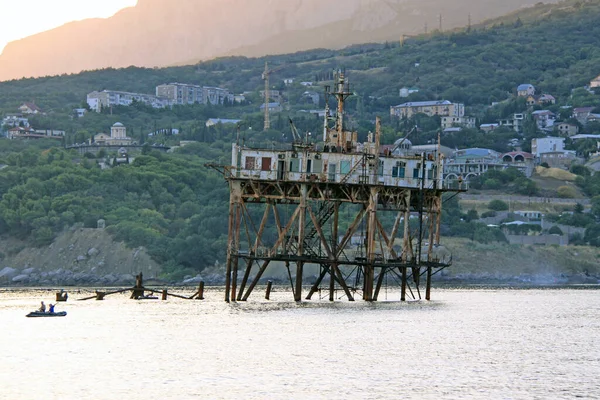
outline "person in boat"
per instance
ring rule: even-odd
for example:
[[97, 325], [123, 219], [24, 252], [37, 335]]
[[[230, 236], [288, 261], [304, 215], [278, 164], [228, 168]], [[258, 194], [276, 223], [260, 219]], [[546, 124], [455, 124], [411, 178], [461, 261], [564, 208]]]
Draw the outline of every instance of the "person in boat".
[[51, 304], [49, 304], [49, 313], [53, 313], [55, 312], [54, 309], [55, 305]]
[[44, 312], [46, 311], [46, 307], [43, 301], [41, 301], [41, 304], [39, 309], [37, 310], [40, 312]]

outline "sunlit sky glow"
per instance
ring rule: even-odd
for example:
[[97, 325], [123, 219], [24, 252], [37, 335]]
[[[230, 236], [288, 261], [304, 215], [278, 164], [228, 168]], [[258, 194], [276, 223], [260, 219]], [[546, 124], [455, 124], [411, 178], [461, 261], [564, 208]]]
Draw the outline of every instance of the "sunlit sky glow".
[[0, 0], [0, 52], [9, 41], [17, 40], [41, 32], [55, 28], [69, 22], [89, 18], [103, 18], [110, 17], [123, 8], [136, 5], [137, 0], [29, 0], [25, 1], [5, 0]]

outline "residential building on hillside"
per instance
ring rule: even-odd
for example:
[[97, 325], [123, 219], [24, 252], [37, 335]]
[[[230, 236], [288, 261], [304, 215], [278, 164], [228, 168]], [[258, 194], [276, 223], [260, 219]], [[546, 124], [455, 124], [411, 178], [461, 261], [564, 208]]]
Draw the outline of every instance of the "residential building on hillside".
[[2, 126], [13, 127], [21, 126], [24, 127], [29, 127], [30, 125], [28, 119], [28, 118], [23, 117], [20, 115], [15, 114], [11, 114], [2, 119]]
[[35, 134], [37, 134], [47, 136], [59, 137], [63, 137], [65, 136], [65, 132], [64, 130], [44, 129], [36, 129], [34, 130]]
[[419, 89], [414, 87], [408, 88], [409, 87], [404, 87], [399, 89], [399, 97], [403, 97], [404, 98], [409, 96], [410, 94], [419, 92]]
[[326, 114], [326, 110], [322, 109], [311, 109], [309, 110], [298, 110], [298, 112], [303, 113], [307, 113], [316, 115], [319, 117], [324, 118]]
[[156, 97], [169, 99], [173, 104], [186, 105], [198, 103], [202, 104], [223, 105], [226, 101], [233, 104], [234, 98], [233, 94], [226, 89], [216, 87], [212, 87], [178, 83], [161, 84], [156, 87]]
[[36, 105], [34, 103], [26, 102], [21, 105], [18, 109], [22, 114], [43, 114], [42, 110]]
[[186, 104], [203, 103], [203, 91], [201, 86], [188, 84], [172, 83], [155, 86], [155, 92], [157, 97], [166, 98], [170, 100], [175, 104], [182, 105]]
[[227, 102], [232, 104], [234, 100], [234, 95], [226, 89], [215, 87], [211, 87], [205, 86], [202, 88], [203, 94], [203, 104], [222, 105]]
[[579, 134], [571, 136], [571, 140], [574, 142], [584, 139], [591, 139], [600, 140], [600, 135], [588, 134]]
[[547, 94], [543, 94], [541, 95], [531, 95], [527, 96], [526, 102], [528, 106], [539, 105], [546, 105], [555, 104], [556, 100], [554, 96]]
[[156, 108], [162, 108], [173, 105], [172, 101], [166, 98], [147, 94], [134, 93], [117, 91], [104, 90], [100, 92], [96, 91], [92, 92], [87, 95], [87, 102], [91, 110], [97, 112], [101, 112], [102, 108], [114, 106], [129, 106], [135, 101], [144, 103]]
[[86, 114], [88, 110], [85, 108], [76, 108], [74, 109], [73, 110], [73, 115], [78, 118], [80, 118], [82, 117]]
[[9, 139], [13, 139], [24, 136], [25, 135], [30, 135], [35, 134], [35, 130], [30, 127], [26, 127], [16, 126], [12, 128], [10, 128], [7, 132], [7, 138]]
[[498, 121], [498, 126], [504, 126], [513, 130], [519, 134], [523, 134], [523, 127], [525, 119], [525, 115], [521, 113], [515, 113], [509, 118], [502, 119]]
[[544, 138], [533, 138], [531, 144], [532, 154], [537, 157], [540, 157], [541, 154], [553, 152], [561, 152], [564, 150], [564, 146], [565, 138], [555, 137], [546, 137]]
[[[280, 103], [276, 102], [271, 102], [269, 103], [268, 104], [269, 109], [268, 107], [269, 112], [281, 112], [283, 109]], [[264, 102], [260, 107], [260, 110], [264, 112], [265, 106]]]
[[300, 99], [301, 104], [302, 103], [311, 103], [315, 105], [318, 105], [320, 100], [320, 96], [317, 92], [311, 91], [305, 91], [302, 95]]
[[499, 127], [501, 125], [498, 123], [488, 123], [486, 124], [481, 124], [479, 128], [482, 131], [487, 133], [492, 131]]
[[580, 124], [585, 125], [587, 122], [588, 117], [592, 112], [594, 109], [594, 107], [579, 107], [577, 108], [573, 108], [572, 113], [573, 118], [577, 119], [577, 120]]
[[463, 103], [453, 103], [447, 100], [440, 100], [437, 101], [407, 102], [390, 108], [390, 113], [392, 117], [409, 118], [420, 113], [430, 116], [448, 116], [463, 117], [465, 112]]
[[591, 113], [587, 116], [585, 124], [592, 122], [599, 122], [600, 120], [600, 114], [595, 113]]
[[10, 139], [56, 139], [61, 140], [64, 135], [64, 131], [46, 130], [39, 130], [37, 131], [30, 127], [22, 127], [18, 126], [12, 128], [8, 130], [7, 134], [7, 138]]
[[506, 164], [507, 167], [515, 168], [522, 172], [526, 177], [531, 177], [535, 168], [535, 158], [533, 154], [527, 152], [519, 151], [512, 152], [506, 153], [502, 155], [502, 162]]
[[[282, 97], [282, 93], [278, 90], [269, 90], [269, 99], [274, 101], [275, 102], [281, 102]], [[264, 99], [265, 93], [264, 89], [263, 91], [262, 89], [260, 92], [259, 90], [260, 97]]]
[[236, 119], [227, 119], [215, 118], [211, 118], [206, 121], [205, 126], [208, 127], [214, 126], [220, 124], [236, 124], [240, 122], [242, 120]]
[[537, 110], [532, 112], [532, 116], [536, 123], [538, 129], [543, 130], [551, 129], [553, 127], [556, 117], [554, 113], [548, 110]]
[[462, 116], [464, 117], [452, 116], [442, 116], [441, 119], [441, 125], [442, 129], [445, 129], [453, 127], [463, 127], [472, 129], [476, 127], [476, 117], [470, 117]]
[[590, 84], [590, 88], [592, 89], [596, 88], [600, 88], [600, 75], [592, 80], [591, 80]]
[[576, 161], [581, 161], [577, 159], [576, 152], [567, 150], [563, 150], [559, 151], [553, 151], [542, 153], [540, 156], [540, 163], [546, 163], [550, 167], [554, 168], [558, 168], [569, 169], [572, 164]]
[[530, 95], [534, 95], [535, 93], [535, 88], [533, 85], [529, 84], [522, 84], [517, 87], [517, 95], [520, 97], [526, 97]]
[[566, 122], [563, 122], [555, 124], [555, 126], [558, 132], [561, 136], [565, 136], [569, 137], [575, 135], [579, 132], [579, 128], [578, 125]]
[[489, 170], [495, 169], [500, 170], [505, 169], [506, 165], [502, 161], [500, 153], [490, 149], [474, 148], [456, 150], [451, 157], [444, 162], [444, 179], [468, 180], [474, 177], [481, 175]]

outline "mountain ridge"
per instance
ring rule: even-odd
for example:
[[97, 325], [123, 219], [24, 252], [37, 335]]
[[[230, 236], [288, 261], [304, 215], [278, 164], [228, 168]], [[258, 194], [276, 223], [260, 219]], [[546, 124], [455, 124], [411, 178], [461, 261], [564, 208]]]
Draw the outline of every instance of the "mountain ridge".
[[[415, 0], [335, 0], [328, 2], [316, 0], [289, 0], [283, 1], [203, 0], [200, 4], [192, 0], [179, 0], [168, 3], [161, 0], [140, 0], [136, 6], [123, 9], [110, 18], [78, 21], [7, 44], [0, 57], [0, 80], [5, 80], [71, 73], [108, 67], [126, 67], [132, 65], [143, 67], [161, 67], [205, 60], [224, 55], [262, 56], [275, 53], [279, 54], [314, 48], [338, 48], [350, 45], [376, 41], [399, 40], [402, 34], [414, 34], [424, 30], [424, 25], [429, 24], [431, 30], [438, 27], [439, 14], [443, 17], [443, 30], [466, 25], [469, 13], [473, 24], [536, 3], [532, 0], [483, 0], [474, 5], [464, 0], [443, 1], [437, 0], [423, 4]], [[238, 10], [234, 15], [229, 10]]]

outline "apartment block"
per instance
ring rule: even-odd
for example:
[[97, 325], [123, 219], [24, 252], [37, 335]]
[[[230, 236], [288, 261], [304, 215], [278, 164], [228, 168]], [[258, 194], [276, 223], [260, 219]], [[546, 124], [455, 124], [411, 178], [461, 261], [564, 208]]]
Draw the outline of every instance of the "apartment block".
[[119, 91], [104, 90], [99, 92], [97, 91], [92, 92], [87, 95], [87, 103], [92, 111], [100, 112], [103, 108], [113, 106], [129, 106], [135, 101], [144, 103], [156, 108], [164, 108], [172, 105], [172, 103], [169, 99], [152, 95]]
[[464, 117], [464, 104], [460, 103], [453, 103], [447, 100], [442, 100], [438, 101], [407, 102], [390, 108], [390, 112], [391, 116], [403, 118], [409, 118], [417, 114], [422, 113], [430, 116], [434, 116], [438, 115], [441, 116]]
[[167, 98], [175, 104], [185, 105], [198, 103], [202, 104], [223, 105], [226, 101], [233, 104], [234, 98], [233, 94], [226, 89], [216, 87], [212, 87], [178, 83], [170, 83], [157, 86], [156, 89], [156, 96]]

